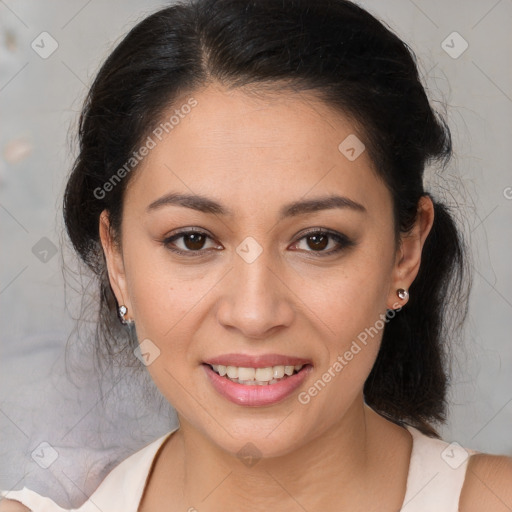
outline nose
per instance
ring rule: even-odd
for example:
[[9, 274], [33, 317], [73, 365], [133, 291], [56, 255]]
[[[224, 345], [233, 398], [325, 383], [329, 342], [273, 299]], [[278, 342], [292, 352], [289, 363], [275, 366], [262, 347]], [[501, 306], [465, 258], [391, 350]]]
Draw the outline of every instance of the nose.
[[217, 310], [217, 317], [220, 324], [225, 328], [238, 330], [246, 339], [264, 339], [278, 330], [291, 325], [294, 319], [295, 311], [293, 299], [294, 295], [283, 278], [278, 265], [272, 263], [269, 252], [264, 250], [254, 261], [250, 262], [235, 254], [233, 267], [224, 282], [225, 290], [220, 299]]

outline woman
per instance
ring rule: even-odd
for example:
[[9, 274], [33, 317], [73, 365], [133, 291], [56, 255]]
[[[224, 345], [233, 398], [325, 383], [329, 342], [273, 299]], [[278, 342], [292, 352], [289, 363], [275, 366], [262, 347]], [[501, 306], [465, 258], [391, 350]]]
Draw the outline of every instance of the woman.
[[[499, 511], [512, 509], [512, 459], [483, 454], [441, 440], [433, 425], [445, 421], [447, 381], [445, 348], [455, 329], [448, 321], [464, 317], [468, 287], [462, 239], [448, 210], [423, 188], [423, 170], [430, 161], [447, 162], [451, 152], [450, 131], [431, 109], [408, 46], [367, 12], [346, 0], [196, 0], [162, 10], [140, 22], [106, 60], [91, 88], [80, 122], [80, 152], [68, 181], [63, 204], [67, 231], [78, 255], [97, 274], [101, 288], [100, 341], [110, 347], [127, 345], [144, 364], [161, 393], [177, 411], [180, 426], [120, 463], [78, 510], [161, 511], [270, 510]], [[64, 509], [29, 489], [5, 492], [1, 510], [59, 511]]]

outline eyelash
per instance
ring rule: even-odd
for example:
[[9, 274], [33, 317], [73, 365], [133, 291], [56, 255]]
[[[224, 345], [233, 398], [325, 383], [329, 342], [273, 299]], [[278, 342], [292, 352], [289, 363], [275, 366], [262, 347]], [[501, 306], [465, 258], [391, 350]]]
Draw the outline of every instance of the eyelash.
[[[308, 231], [301, 236], [294, 245], [306, 238], [313, 235], [326, 235], [338, 243], [338, 248], [328, 251], [306, 251], [314, 254], [314, 257], [325, 257], [339, 252], [356, 244], [343, 234], [320, 228], [316, 228]], [[162, 243], [167, 249], [175, 253], [188, 257], [199, 257], [204, 255], [205, 249], [201, 249], [196, 251], [190, 250], [184, 251], [171, 246], [172, 242], [187, 235], [196, 234], [212, 239], [206, 232], [194, 229], [190, 230], [181, 231], [164, 239]]]

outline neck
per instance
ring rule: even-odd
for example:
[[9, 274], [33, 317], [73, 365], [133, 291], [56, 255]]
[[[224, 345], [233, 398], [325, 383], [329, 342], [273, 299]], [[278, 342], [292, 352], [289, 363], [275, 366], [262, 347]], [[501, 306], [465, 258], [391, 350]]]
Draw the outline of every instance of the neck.
[[[167, 474], [169, 486], [177, 489], [182, 497], [181, 510], [219, 511], [229, 509], [246, 509], [249, 502], [251, 511], [260, 512], [274, 508], [284, 512], [297, 510], [301, 507], [306, 510], [340, 510], [362, 504], [368, 495], [373, 497], [380, 487], [384, 493], [386, 477], [390, 475], [389, 460], [382, 460], [383, 432], [398, 434], [395, 429], [403, 430], [384, 419], [367, 406], [361, 396], [336, 424], [293, 451], [278, 457], [264, 458], [245, 464], [236, 456], [221, 449], [186, 421], [180, 417], [180, 430], [170, 438], [175, 438], [162, 455], [165, 466], [175, 468]], [[395, 500], [399, 509], [403, 495], [401, 491]], [[173, 492], [174, 502], [178, 494]], [[386, 489], [389, 496], [389, 483]], [[402, 484], [405, 490], [405, 480]]]

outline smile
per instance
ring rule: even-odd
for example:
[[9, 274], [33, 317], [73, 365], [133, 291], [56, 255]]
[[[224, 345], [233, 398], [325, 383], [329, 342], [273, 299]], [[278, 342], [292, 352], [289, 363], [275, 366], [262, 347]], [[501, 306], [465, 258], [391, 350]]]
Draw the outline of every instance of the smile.
[[313, 369], [312, 364], [278, 365], [258, 367], [225, 365], [208, 363], [203, 363], [202, 366], [213, 389], [222, 397], [235, 404], [245, 406], [268, 406], [276, 404], [291, 396], [303, 383]]
[[257, 385], [262, 386], [275, 384], [297, 373], [305, 366], [301, 364], [300, 365], [290, 366], [279, 365], [261, 368], [243, 367], [219, 365], [211, 365], [212, 370], [222, 377], [226, 377], [233, 382], [245, 385]]

